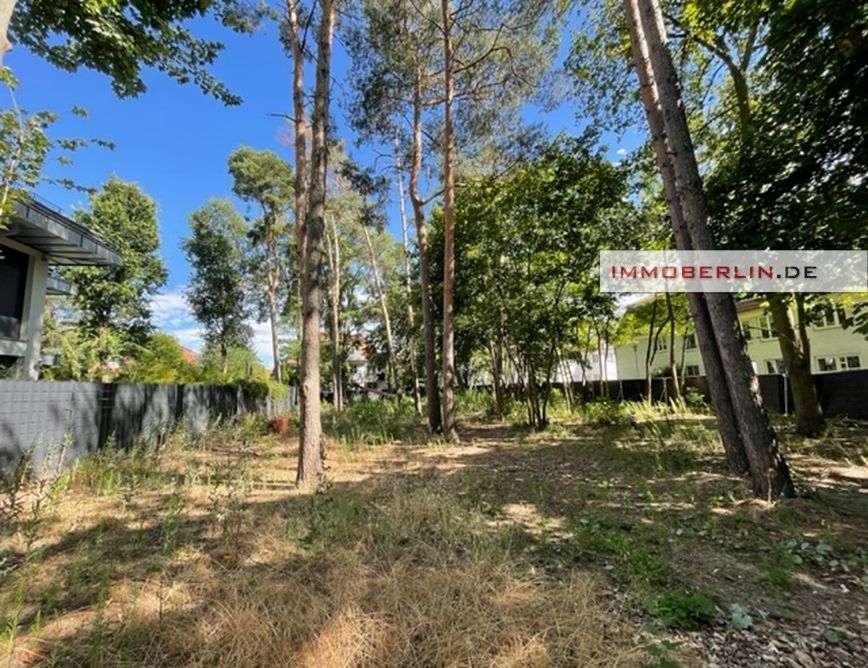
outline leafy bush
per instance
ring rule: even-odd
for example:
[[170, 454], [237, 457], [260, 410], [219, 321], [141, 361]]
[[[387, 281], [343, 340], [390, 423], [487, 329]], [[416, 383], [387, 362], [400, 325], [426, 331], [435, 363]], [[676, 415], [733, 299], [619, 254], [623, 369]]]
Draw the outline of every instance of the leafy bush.
[[492, 392], [487, 390], [474, 388], [461, 391], [456, 393], [455, 398], [455, 408], [458, 415], [463, 418], [468, 419], [475, 418], [479, 419], [494, 415], [497, 411], [496, 401]]
[[704, 395], [697, 389], [693, 387], [687, 387], [682, 398], [684, 404], [689, 411], [698, 413], [705, 412], [708, 408]]
[[278, 400], [285, 398], [289, 390], [288, 386], [276, 382], [270, 379], [238, 379], [233, 382], [234, 386], [238, 388], [248, 396], [253, 399], [264, 399], [268, 397]]
[[135, 489], [147, 482], [158, 482], [162, 480], [160, 472], [161, 449], [153, 445], [138, 443], [128, 449], [117, 448], [113, 438], [109, 438], [102, 448], [93, 455], [78, 460], [73, 467], [70, 481], [72, 486], [100, 495], [109, 495], [122, 488]]
[[649, 612], [656, 617], [664, 626], [687, 631], [696, 630], [700, 626], [712, 623], [714, 615], [714, 605], [708, 596], [699, 591], [689, 593], [683, 590], [675, 590], [667, 593], [654, 600], [649, 607]]
[[350, 403], [340, 412], [328, 409], [323, 414], [323, 426], [326, 434], [348, 445], [355, 444], [380, 444], [400, 440], [412, 440], [419, 425], [412, 403], [406, 400], [364, 400]]
[[569, 409], [565, 396], [562, 390], [555, 388], [550, 391], [550, 393], [548, 402], [547, 411], [549, 417], [569, 417], [571, 412]]
[[604, 400], [584, 404], [581, 406], [580, 413], [584, 422], [594, 425], [601, 426], [607, 426], [622, 425], [628, 423], [630, 418], [626, 405], [622, 403]]

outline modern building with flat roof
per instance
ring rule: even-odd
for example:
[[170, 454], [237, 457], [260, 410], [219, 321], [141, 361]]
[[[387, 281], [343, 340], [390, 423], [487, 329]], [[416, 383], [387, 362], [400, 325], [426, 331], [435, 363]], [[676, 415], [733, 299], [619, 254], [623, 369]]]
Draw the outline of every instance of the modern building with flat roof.
[[0, 367], [6, 368], [17, 363], [21, 363], [25, 377], [37, 379], [42, 362], [42, 320], [47, 294], [71, 294], [74, 287], [50, 273], [53, 266], [68, 266], [91, 265], [116, 266], [122, 263], [122, 257], [96, 233], [74, 222], [50, 206], [35, 199], [13, 203], [0, 230]]

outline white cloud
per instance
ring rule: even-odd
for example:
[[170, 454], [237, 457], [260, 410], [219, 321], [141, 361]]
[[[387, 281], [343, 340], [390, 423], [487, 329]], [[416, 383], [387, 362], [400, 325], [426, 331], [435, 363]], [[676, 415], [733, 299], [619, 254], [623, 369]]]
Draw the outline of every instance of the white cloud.
[[627, 150], [623, 148], [619, 148], [618, 150], [617, 148], [616, 154], [623, 157], [627, 155]]
[[[163, 294], [156, 295], [151, 302], [151, 307], [154, 323], [159, 330], [175, 336], [182, 345], [199, 353], [204, 348], [203, 329], [193, 316], [184, 297], [185, 286], [181, 285], [171, 289]], [[269, 368], [273, 363], [270, 329], [268, 322], [258, 323], [251, 320], [247, 322], [253, 329], [252, 347], [259, 359]]]

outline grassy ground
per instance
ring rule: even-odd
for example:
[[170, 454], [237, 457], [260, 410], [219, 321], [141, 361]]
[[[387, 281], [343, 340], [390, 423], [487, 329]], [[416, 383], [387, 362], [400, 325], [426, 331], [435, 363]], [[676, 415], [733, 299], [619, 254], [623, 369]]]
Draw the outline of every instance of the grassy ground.
[[868, 496], [868, 431], [864, 425], [836, 423], [822, 440], [798, 440], [783, 423], [780, 430], [802, 495], [774, 506], [750, 499], [748, 486], [725, 471], [712, 421], [699, 416], [648, 416], [631, 424], [602, 427], [566, 420], [539, 434], [501, 423], [466, 422], [460, 445], [425, 444], [419, 426], [390, 413], [372, 438], [362, 438], [352, 420], [330, 419], [332, 433], [345, 435], [329, 442], [327, 490], [307, 497], [294, 490], [295, 444], [292, 437], [263, 436], [256, 423], [224, 429], [195, 440], [178, 435], [161, 449], [102, 455], [80, 464], [67, 476], [20, 490], [6, 486], [0, 537], [0, 664], [92, 666], [494, 666], [861, 665], [868, 646]]

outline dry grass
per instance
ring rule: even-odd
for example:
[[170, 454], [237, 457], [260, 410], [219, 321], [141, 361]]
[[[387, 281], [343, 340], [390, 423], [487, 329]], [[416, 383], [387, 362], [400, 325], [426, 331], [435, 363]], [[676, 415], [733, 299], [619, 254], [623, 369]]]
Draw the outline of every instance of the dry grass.
[[[748, 484], [725, 471], [712, 422], [669, 418], [640, 425], [600, 428], [564, 423], [538, 435], [503, 425], [464, 425], [462, 445], [409, 442], [365, 446], [340, 440], [328, 442], [329, 489], [312, 497], [295, 490], [295, 439], [266, 434], [249, 425], [219, 431], [198, 442], [179, 437], [160, 450], [104, 456], [81, 464], [69, 477], [30, 486], [15, 497], [17, 510], [0, 529], [0, 664], [15, 666], [530, 666], [707, 665], [710, 654], [693, 640], [725, 633], [729, 645], [751, 637], [731, 628], [727, 611], [733, 602], [746, 606], [763, 633], [771, 631], [761, 609], [796, 636], [833, 625], [850, 633], [837, 646], [853, 653], [868, 601], [868, 512], [862, 482], [866, 479], [864, 426], [834, 425], [827, 438], [801, 442], [788, 435], [785, 444], [804, 497], [775, 505], [752, 502]], [[713, 622], [687, 640], [668, 629], [653, 637], [644, 628], [661, 623], [657, 601], [687, 591], [703, 591], [717, 606]]]
[[[249, 449], [223, 433], [202, 447], [172, 446], [153, 462], [155, 470], [131, 483], [122, 477], [106, 492], [104, 471], [89, 465], [74, 473], [64, 497], [43, 512], [38, 540], [25, 552], [20, 532], [7, 533], [0, 544], [14, 563], [0, 585], [0, 621], [7, 619], [3, 659], [11, 665], [174, 666], [596, 666], [639, 665], [639, 654], [612, 606], [601, 597], [602, 582], [582, 570], [556, 580], [535, 569], [516, 551], [510, 530], [494, 527], [442, 482], [425, 476], [409, 483], [393, 446], [366, 453], [339, 451], [331, 459], [334, 488], [315, 498], [303, 497], [286, 485], [294, 455], [285, 440], [267, 436]], [[113, 463], [113, 469], [145, 475], [129, 462]], [[363, 482], [361, 471], [379, 478]]]

